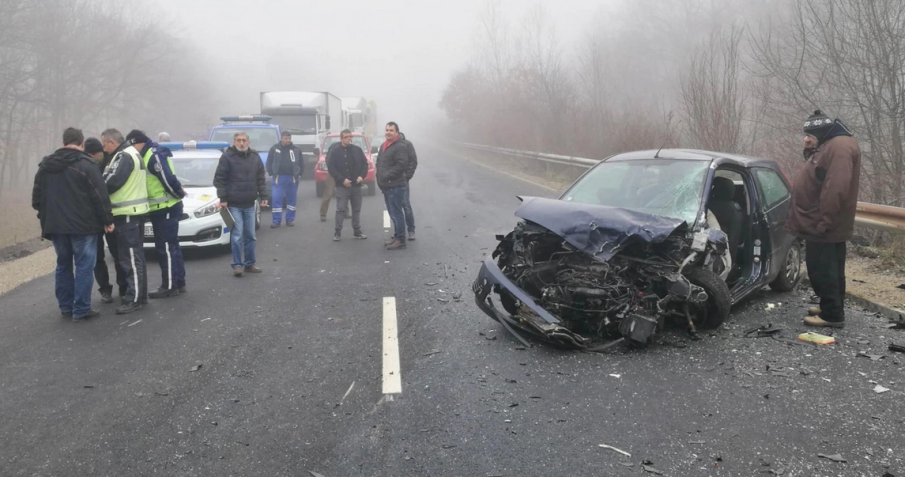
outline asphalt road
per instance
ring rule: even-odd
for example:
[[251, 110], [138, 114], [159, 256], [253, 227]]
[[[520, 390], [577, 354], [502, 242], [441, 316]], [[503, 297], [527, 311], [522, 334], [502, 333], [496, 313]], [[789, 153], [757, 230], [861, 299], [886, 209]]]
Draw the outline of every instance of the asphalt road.
[[[384, 251], [383, 197], [364, 197], [363, 226], [370, 239], [353, 242], [348, 227], [341, 243], [332, 242], [332, 223], [319, 223], [312, 182], [303, 182], [296, 228], [258, 231], [259, 275], [233, 278], [227, 253], [188, 253], [188, 295], [153, 302], [141, 312], [124, 317], [113, 315], [113, 305], [101, 305], [103, 316], [80, 325], [61, 319], [53, 296], [52, 275], [30, 282], [0, 297], [0, 475], [228, 475], [417, 476], [647, 475], [641, 461], [666, 475], [899, 475], [905, 472], [904, 356], [885, 351], [889, 341], [905, 342], [905, 331], [887, 329], [882, 318], [849, 308], [849, 327], [835, 333], [839, 344], [821, 347], [743, 336], [746, 329], [769, 323], [783, 328], [782, 337], [791, 339], [800, 332], [808, 293], [780, 294], [766, 291], [734, 308], [730, 321], [721, 329], [692, 342], [680, 331], [667, 331], [659, 344], [643, 350], [622, 349], [610, 354], [583, 354], [539, 345], [526, 349], [476, 308], [469, 288], [483, 257], [495, 247], [494, 235], [515, 225], [516, 195], [553, 195], [546, 190], [473, 164], [456, 154], [425, 144], [419, 146], [420, 168], [411, 187], [419, 238], [403, 251]], [[396, 298], [402, 393], [383, 395], [383, 300]], [[160, 284], [155, 262], [150, 262], [151, 288]], [[631, 454], [630, 458], [598, 445], [608, 444]], [[845, 464], [817, 457], [840, 454]], [[879, 395], [872, 390], [878, 383], [891, 390]], [[886, 357], [857, 357], [859, 351]]]

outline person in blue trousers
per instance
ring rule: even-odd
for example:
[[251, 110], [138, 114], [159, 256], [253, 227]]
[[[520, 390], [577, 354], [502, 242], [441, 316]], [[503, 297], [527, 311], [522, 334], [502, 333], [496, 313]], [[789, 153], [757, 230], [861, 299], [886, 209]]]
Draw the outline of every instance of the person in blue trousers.
[[272, 178], [272, 221], [271, 228], [279, 228], [285, 211], [286, 226], [293, 227], [296, 211], [298, 184], [303, 170], [301, 150], [291, 142], [291, 134], [287, 131], [282, 131], [280, 143], [274, 145], [269, 152], [266, 167], [267, 172]]

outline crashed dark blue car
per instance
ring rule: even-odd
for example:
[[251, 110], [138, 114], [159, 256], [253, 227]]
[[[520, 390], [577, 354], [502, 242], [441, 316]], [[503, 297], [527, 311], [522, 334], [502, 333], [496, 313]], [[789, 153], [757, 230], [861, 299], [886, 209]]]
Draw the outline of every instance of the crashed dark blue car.
[[694, 333], [699, 328], [717, 328], [727, 317], [733, 304], [767, 285], [778, 291], [791, 291], [801, 279], [802, 243], [783, 229], [790, 204], [790, 185], [775, 161], [704, 151], [675, 149], [626, 153], [610, 157], [586, 172], [557, 200], [526, 196], [515, 214], [523, 220], [507, 236], [497, 236], [500, 244], [483, 266], [473, 285], [477, 306], [523, 341], [522, 332], [562, 346], [597, 351], [624, 340], [638, 344], [648, 344], [669, 318]]

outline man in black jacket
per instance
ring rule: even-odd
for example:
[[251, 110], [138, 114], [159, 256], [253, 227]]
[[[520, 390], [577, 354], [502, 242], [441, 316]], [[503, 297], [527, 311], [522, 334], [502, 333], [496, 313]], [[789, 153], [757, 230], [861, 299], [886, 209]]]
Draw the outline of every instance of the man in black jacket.
[[402, 249], [406, 247], [406, 238], [405, 217], [403, 209], [405, 189], [408, 182], [407, 174], [411, 166], [409, 154], [407, 146], [399, 135], [399, 127], [395, 122], [391, 122], [386, 125], [385, 132], [386, 142], [382, 145], [377, 164], [376, 177], [378, 185], [385, 195], [387, 209], [394, 226], [394, 238], [385, 244], [388, 250]]
[[227, 207], [235, 222], [230, 232], [233, 261], [232, 265], [234, 276], [241, 277], [243, 272], [261, 273], [261, 269], [255, 266], [256, 259], [255, 255], [256, 237], [255, 227], [256, 211], [255, 201], [259, 198], [261, 207], [267, 206], [265, 169], [259, 154], [250, 147], [248, 135], [244, 132], [236, 132], [234, 136], [234, 144], [223, 153], [215, 173], [214, 182], [222, 208]]
[[[108, 304], [113, 302], [112, 292], [113, 290], [105, 258], [105, 239], [109, 249], [110, 253], [114, 260], [115, 276], [120, 298], [126, 295], [127, 285], [124, 271], [119, 263], [116, 237], [115, 233], [103, 233], [98, 234], [96, 264], [94, 270], [94, 276], [99, 288], [102, 302]], [[87, 138], [84, 144], [85, 153], [91, 157], [97, 165], [102, 174], [112, 157], [104, 152], [102, 142], [96, 138]]]
[[340, 241], [343, 224], [349, 203], [351, 200], [352, 215], [353, 239], [366, 239], [367, 237], [360, 229], [360, 215], [362, 200], [362, 187], [364, 178], [368, 171], [368, 164], [362, 149], [352, 143], [352, 134], [350, 130], [346, 129], [340, 133], [341, 147], [331, 148], [326, 159], [328, 171], [335, 185], [336, 208], [334, 241]]
[[405, 193], [403, 203], [403, 208], [407, 230], [407, 240], [411, 241], [415, 240], [415, 220], [410, 199], [410, 183], [417, 167], [417, 155], [412, 142], [407, 139], [404, 133], [400, 133], [399, 135], [405, 143], [407, 147], [409, 155], [409, 167], [406, 173], [407, 183], [405, 189]]
[[37, 210], [42, 230], [42, 237], [52, 239], [57, 256], [57, 264], [55, 278], [55, 292], [62, 315], [76, 322], [97, 316], [99, 312], [91, 309], [91, 292], [97, 249], [98, 234], [103, 231], [112, 232], [114, 228], [110, 202], [103, 178], [91, 158], [84, 153], [84, 136], [80, 130], [68, 127], [63, 134], [63, 147], [43, 159], [35, 177], [32, 200], [33, 209]]
[[286, 226], [293, 227], [296, 211], [298, 184], [303, 171], [302, 163], [303, 157], [300, 149], [291, 142], [291, 135], [289, 131], [282, 131], [280, 143], [271, 147], [268, 156], [266, 167], [267, 172], [272, 178], [272, 220], [271, 229], [280, 227], [285, 204]]

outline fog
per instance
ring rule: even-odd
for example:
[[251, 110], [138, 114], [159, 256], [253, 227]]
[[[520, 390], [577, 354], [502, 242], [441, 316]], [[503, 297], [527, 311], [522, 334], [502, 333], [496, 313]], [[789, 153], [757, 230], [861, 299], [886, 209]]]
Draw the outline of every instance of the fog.
[[[211, 68], [206, 78], [215, 88], [216, 110], [209, 113], [212, 119], [224, 114], [257, 112], [259, 105], [259, 92], [283, 90], [329, 91], [339, 96], [361, 96], [376, 101], [381, 121], [395, 120], [408, 130], [420, 124], [435, 124], [445, 116], [437, 105], [452, 73], [467, 62], [474, 43], [473, 34], [487, 3], [483, 0], [456, 1], [350, 0], [344, 2], [208, 0], [141, 0], [137, 5], [158, 7], [167, 20], [167, 29], [197, 47], [197, 52]], [[588, 26], [589, 18], [602, 9], [604, 2], [599, 0], [566, 0], [549, 9], [550, 21], [569, 38]], [[528, 2], [522, 0], [505, 0], [499, 3], [503, 12], [516, 16]]]

